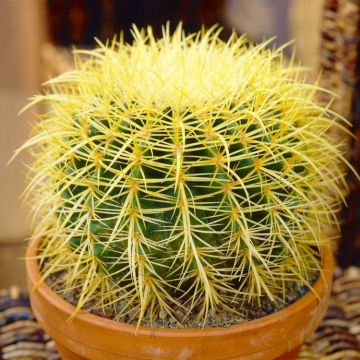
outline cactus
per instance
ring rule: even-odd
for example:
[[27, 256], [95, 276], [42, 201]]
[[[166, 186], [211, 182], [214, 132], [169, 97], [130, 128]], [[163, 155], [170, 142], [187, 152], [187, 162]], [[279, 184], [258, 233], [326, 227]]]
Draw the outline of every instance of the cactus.
[[[334, 125], [346, 132], [344, 122], [326, 106], [316, 103], [316, 93], [323, 89], [306, 83], [299, 67], [285, 62], [281, 49], [267, 49], [268, 43], [253, 45], [233, 34], [227, 42], [220, 40], [218, 28], [187, 36], [179, 26], [172, 35], [165, 26], [162, 39], [156, 40], [150, 30], [133, 30], [134, 42], [130, 45], [116, 39], [93, 50], [75, 50], [74, 55], [76, 69], [47, 82], [44, 94], [35, 96], [28, 106], [40, 102], [46, 104], [46, 109], [34, 126], [34, 135], [19, 151], [30, 148], [36, 158], [29, 171], [26, 202], [31, 204], [35, 224], [33, 236], [43, 238], [39, 258], [43, 279], [61, 271], [66, 274], [62, 291], [77, 288], [80, 295], [76, 309], [112, 306], [117, 319], [129, 312], [136, 315], [139, 324], [147, 313], [154, 319], [160, 311], [183, 322], [191, 311], [196, 311], [200, 322], [218, 308], [232, 308], [234, 304], [259, 303], [266, 298], [275, 303], [284, 302], [286, 285], [294, 282], [309, 286], [309, 276], [315, 270], [321, 270], [321, 247], [330, 241], [328, 228], [336, 224], [336, 214], [343, 200], [344, 174], [341, 144], [334, 144], [327, 131]], [[174, 312], [174, 307], [183, 310], [181, 320]]]

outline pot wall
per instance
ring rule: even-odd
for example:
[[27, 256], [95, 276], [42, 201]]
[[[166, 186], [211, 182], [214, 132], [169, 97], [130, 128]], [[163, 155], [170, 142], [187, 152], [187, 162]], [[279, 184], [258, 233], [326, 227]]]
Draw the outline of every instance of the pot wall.
[[[310, 334], [314, 332], [321, 320], [327, 307], [333, 270], [333, 258], [330, 248], [325, 248], [324, 255], [324, 276], [319, 279], [313, 288], [319, 297], [309, 292], [295, 303], [276, 313], [251, 321], [225, 328], [181, 329], [169, 329], [141, 327], [137, 335], [134, 335], [135, 325], [116, 322], [81, 311], [71, 322], [69, 318], [76, 309], [55, 294], [44, 282], [33, 291], [34, 286], [39, 282], [40, 276], [35, 258], [39, 240], [30, 244], [28, 249], [27, 268], [31, 304], [36, 318], [58, 345], [65, 358], [70, 359], [145, 359], [177, 360], [196, 359], [231, 359], [262, 360], [273, 359], [292, 351], [300, 346]], [[289, 358], [295, 354], [288, 354]]]

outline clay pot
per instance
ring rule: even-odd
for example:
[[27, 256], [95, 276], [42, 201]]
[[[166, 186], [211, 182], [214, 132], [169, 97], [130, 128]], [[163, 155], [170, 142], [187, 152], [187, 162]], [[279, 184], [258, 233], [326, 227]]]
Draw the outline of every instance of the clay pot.
[[138, 336], [134, 334], [136, 326], [106, 319], [82, 311], [70, 322], [69, 317], [76, 309], [53, 292], [44, 282], [34, 292], [33, 287], [39, 282], [40, 278], [37, 262], [35, 258], [40, 239], [31, 243], [28, 248], [26, 264], [31, 305], [35, 316], [48, 334], [54, 339], [63, 359], [97, 359], [101, 360], [126, 359], [167, 359], [171, 360], [200, 359], [204, 360], [221, 359], [242, 359], [251, 360], [258, 359], [262, 360], [273, 359], [295, 359], [298, 349], [308, 336], [313, 333], [320, 322], [327, 307], [329, 297], [334, 265], [332, 253], [330, 247], [324, 248], [324, 276], [319, 278], [314, 287], [319, 299], [311, 291], [291, 305], [280, 311], [262, 318], [224, 328], [182, 329], [170, 329], [141, 327]]

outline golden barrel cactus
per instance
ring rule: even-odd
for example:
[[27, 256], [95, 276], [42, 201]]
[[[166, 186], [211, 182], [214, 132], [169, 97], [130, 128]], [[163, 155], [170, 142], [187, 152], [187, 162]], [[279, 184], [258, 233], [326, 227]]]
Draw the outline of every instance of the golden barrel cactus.
[[29, 184], [26, 191], [35, 222], [33, 237], [43, 238], [39, 255], [43, 279], [59, 272], [63, 273], [63, 291], [76, 288], [79, 292], [78, 309], [111, 306], [117, 319], [131, 310], [140, 324], [146, 314], [155, 319], [159, 312], [174, 317], [174, 308], [183, 309], [183, 317], [177, 321], [185, 321], [190, 312], [197, 311], [199, 321], [204, 321], [210, 312], [220, 308], [232, 309], [234, 304], [259, 303], [266, 298], [275, 303], [284, 302], [286, 285], [295, 282], [309, 286], [309, 275], [321, 267], [321, 246], [330, 240], [325, 230], [336, 223], [336, 213], [343, 198], [344, 177], [341, 144], [334, 144], [328, 134], [329, 127], [337, 126], [342, 130], [341, 120], [327, 108], [316, 103], [317, 86], [306, 83], [300, 74], [301, 68], [285, 62], [281, 49], [267, 49], [268, 43], [253, 45], [233, 34], [227, 42], [220, 40], [217, 27], [197, 34], [186, 35], [179, 26], [173, 35], [166, 26], [161, 39], [155, 39], [151, 30], [133, 30], [134, 40], [131, 45], [115, 39], [92, 50], [74, 51], [75, 69], [49, 81], [44, 94], [35, 96], [30, 105], [40, 102], [47, 106], [34, 127], [34, 135], [20, 150], [30, 147], [35, 159], [29, 171]]

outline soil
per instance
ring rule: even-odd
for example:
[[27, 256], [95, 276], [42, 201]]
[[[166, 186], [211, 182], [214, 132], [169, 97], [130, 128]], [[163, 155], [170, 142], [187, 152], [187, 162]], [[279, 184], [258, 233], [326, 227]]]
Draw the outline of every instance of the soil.
[[[145, 315], [140, 325], [147, 326], [165, 328], [191, 328], [214, 327], [227, 327], [231, 325], [259, 318], [278, 311], [291, 304], [304, 295], [310, 290], [307, 286], [303, 286], [293, 283], [287, 287], [285, 297], [285, 303], [278, 305], [273, 304], [269, 299], [265, 298], [260, 305], [253, 305], [247, 308], [238, 306], [234, 306], [232, 309], [220, 308], [214, 313], [209, 313], [205, 321], [198, 321], [196, 318], [197, 311], [194, 311], [188, 315], [185, 323], [180, 320], [184, 315], [183, 310], [174, 308], [174, 314], [178, 314], [178, 321], [167, 314], [160, 312], [156, 318], [150, 319], [149, 313]], [[65, 291], [61, 285], [61, 278], [65, 275], [62, 271], [47, 278], [46, 282], [49, 287], [56, 292], [66, 301], [76, 306], [79, 296], [79, 289]], [[88, 311], [96, 315], [113, 320], [116, 316], [113, 308], [109, 306], [101, 309], [93, 309], [90, 303], [82, 309]], [[136, 325], [138, 320], [135, 313], [133, 314], [129, 313], [121, 317], [118, 321]], [[313, 285], [319, 277], [319, 272], [313, 272], [310, 277], [310, 284]], [[125, 304], [119, 304], [120, 307]]]

